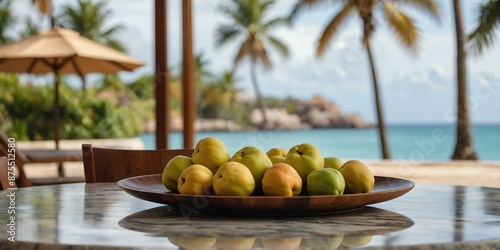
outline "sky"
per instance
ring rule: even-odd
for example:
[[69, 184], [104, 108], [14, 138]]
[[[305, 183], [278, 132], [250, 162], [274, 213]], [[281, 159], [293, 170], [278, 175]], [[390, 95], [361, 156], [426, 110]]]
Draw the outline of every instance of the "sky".
[[[349, 19], [322, 58], [315, 57], [316, 43], [325, 26], [338, 10], [335, 5], [303, 12], [292, 27], [282, 27], [275, 29], [275, 36], [286, 42], [292, 54], [286, 60], [272, 49], [270, 55], [273, 66], [271, 70], [258, 69], [258, 80], [264, 95], [279, 97], [290, 96], [305, 99], [320, 95], [337, 104], [344, 113], [359, 113], [367, 122], [376, 122], [376, 110], [374, 104], [371, 77], [367, 56], [361, 45], [361, 24], [356, 15]], [[440, 5], [441, 19], [439, 23], [428, 16], [410, 8], [402, 9], [415, 20], [420, 30], [418, 54], [414, 55], [403, 49], [380, 15], [376, 15], [377, 29], [373, 38], [372, 48], [376, 64], [386, 122], [390, 124], [442, 124], [455, 122], [456, 98], [455, 32], [452, 1], [437, 1]], [[147, 65], [131, 73], [119, 73], [126, 80], [132, 80], [145, 73], [151, 73], [154, 69], [154, 0], [108, 0], [105, 5], [114, 13], [108, 20], [108, 25], [122, 24], [127, 28], [116, 36], [124, 43], [130, 55], [144, 61]], [[500, 46], [493, 46], [481, 56], [469, 56], [467, 63], [468, 69], [469, 105], [472, 123], [500, 123], [500, 73], [497, 63], [500, 57]], [[240, 40], [222, 47], [215, 46], [215, 33], [218, 25], [228, 23], [227, 19], [218, 12], [218, 6], [225, 0], [193, 0], [194, 44], [195, 53], [203, 52], [213, 72], [220, 73], [231, 68]], [[168, 0], [168, 62], [171, 70], [177, 67], [181, 61], [181, 0]], [[39, 15], [29, 0], [17, 0], [12, 2], [17, 16], [22, 21], [26, 15], [31, 15], [45, 28], [49, 27], [48, 20]], [[477, 5], [485, 0], [462, 0], [464, 23], [467, 33], [473, 29], [477, 13]], [[253, 94], [253, 90], [249, 75], [250, 68], [248, 63], [242, 63], [236, 72], [239, 79], [238, 87]], [[268, 17], [288, 15], [296, 1], [290, 0], [277, 0]], [[56, 13], [60, 5], [77, 3], [72, 0], [54, 0]]]

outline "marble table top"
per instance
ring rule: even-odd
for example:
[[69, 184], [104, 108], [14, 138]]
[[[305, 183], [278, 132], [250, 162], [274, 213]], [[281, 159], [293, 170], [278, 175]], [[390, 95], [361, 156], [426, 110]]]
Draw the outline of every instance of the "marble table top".
[[348, 249], [361, 247], [369, 249], [472, 249], [500, 249], [500, 189], [489, 188], [420, 184], [404, 196], [386, 202], [375, 204], [353, 212], [330, 215], [280, 218], [234, 217], [199, 215], [186, 216], [163, 205], [140, 200], [124, 192], [114, 183], [84, 184], [80, 183], [4, 190], [0, 192], [0, 224], [4, 227], [0, 232], [0, 249], [112, 249]]

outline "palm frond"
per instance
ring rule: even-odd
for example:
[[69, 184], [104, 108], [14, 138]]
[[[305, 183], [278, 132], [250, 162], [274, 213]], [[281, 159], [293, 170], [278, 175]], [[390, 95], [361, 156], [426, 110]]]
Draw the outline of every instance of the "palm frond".
[[106, 7], [105, 2], [98, 2], [94, 5], [91, 4], [91, 2], [90, 1], [91, 10], [96, 17], [95, 19], [102, 24], [113, 15], [111, 9], [106, 9]]
[[216, 41], [218, 45], [222, 45], [239, 37], [243, 41], [234, 59], [233, 71], [243, 59], [247, 57], [253, 62], [261, 62], [268, 68], [271, 64], [266, 45], [273, 46], [282, 55], [287, 56], [289, 52], [285, 44], [270, 34], [272, 29], [281, 24], [289, 24], [290, 20], [286, 17], [266, 18], [266, 14], [276, 1], [274, 0], [227, 0], [224, 4], [219, 6], [219, 10], [234, 23], [218, 25]]
[[33, 20], [32, 18], [28, 17], [26, 17], [24, 22], [25, 24], [24, 32], [23, 30], [20, 35], [23, 38], [29, 37], [37, 34], [39, 30], [38, 23]]
[[234, 67], [235, 69], [244, 58], [246, 56], [251, 54], [252, 45], [251, 44], [252, 41], [250, 39], [246, 39], [242, 44], [240, 47], [240, 48], [234, 59]]
[[334, 35], [347, 18], [353, 9], [353, 7], [350, 3], [346, 3], [340, 11], [331, 21], [327, 26], [323, 32], [319, 40], [318, 39], [317, 52], [317, 56], [322, 56], [325, 51], [329, 45], [334, 36]]
[[273, 5], [275, 4], [275, 0], [258, 0], [260, 3], [258, 16], [256, 21], [255, 24], [259, 24], [261, 26], [265, 25], [262, 23], [270, 23], [263, 20], [264, 18], [270, 10], [272, 6]]
[[32, 4], [37, 6], [39, 12], [45, 15], [50, 15], [52, 11], [51, 4], [51, 0], [31, 0]]
[[284, 42], [273, 36], [268, 36], [267, 38], [270, 44], [284, 57], [288, 57], [290, 53], [288, 47], [286, 46]]
[[226, 16], [232, 17], [236, 14], [234, 10], [235, 10], [235, 8], [233, 2], [227, 2], [224, 4], [218, 5], [218, 9], [217, 11]]
[[289, 16], [289, 18], [293, 20], [299, 14], [303, 11], [307, 9], [317, 8], [321, 8], [328, 4], [332, 2], [331, 0], [299, 0], [294, 6]]
[[106, 25], [106, 22], [112, 14], [111, 10], [107, 8], [104, 1], [94, 2], [90, 0], [78, 0], [76, 5], [68, 4], [63, 5], [58, 18], [62, 26], [69, 28], [78, 32], [85, 37], [100, 43], [109, 45], [110, 46], [121, 51], [125, 51], [125, 47], [113, 36], [118, 32], [126, 28], [124, 25]]
[[264, 1], [259, 4], [261, 4], [260, 11], [262, 16], [266, 15], [265, 14], [275, 2], [275, 0], [262, 0]]
[[207, 66], [209, 65], [209, 61], [206, 57], [203, 51], [201, 51], [195, 55], [195, 65], [196, 81], [201, 82], [201, 83], [210, 81], [214, 78], [214, 74], [210, 71], [208, 70]]
[[396, 36], [401, 42], [403, 46], [413, 52], [415, 52], [415, 46], [418, 40], [418, 30], [411, 18], [402, 12], [397, 8], [390, 2], [384, 2], [382, 7], [384, 15], [388, 22], [391, 29], [395, 32]]
[[498, 26], [500, 22], [500, 1], [489, 0], [488, 2], [483, 4], [479, 6], [478, 11], [479, 15], [478, 15], [476, 27], [469, 36], [469, 50], [473, 53], [479, 55], [487, 48], [495, 43], [496, 35], [495, 31]]
[[118, 25], [116, 25], [108, 29], [101, 33], [101, 36], [104, 37], [108, 37], [112, 36], [117, 33], [123, 30], [125, 30], [125, 26], [124, 26], [120, 24]]
[[246, 26], [250, 24], [250, 16], [248, 11], [245, 11], [248, 9], [247, 2], [248, 1], [238, 0], [234, 0], [232, 1], [228, 1], [218, 6], [218, 11], [225, 16], [229, 17], [230, 19], [234, 20], [234, 25], [237, 25]]
[[2, 2], [0, 1], [0, 33], [0, 44], [5, 44], [10, 43], [14, 41], [13, 37], [7, 34], [7, 30], [8, 30], [14, 26], [16, 22], [16, 20], [11, 10], [11, 2], [9, 1]]
[[264, 32], [277, 26], [282, 25], [290, 26], [291, 24], [291, 19], [288, 17], [281, 17], [277, 18], [274, 18], [270, 20], [263, 24], [262, 24], [261, 28], [263, 31]]
[[236, 39], [241, 32], [242, 31], [233, 25], [221, 25], [217, 28], [216, 37], [216, 44], [220, 46], [233, 40]]
[[262, 40], [257, 39], [253, 42], [252, 46], [253, 45], [252, 61], [257, 62], [255, 61], [260, 60], [262, 63], [265, 69], [267, 69], [271, 68], [272, 65], [270, 59], [269, 59], [267, 51], [264, 44]]
[[122, 52], [126, 52], [126, 49], [124, 45], [119, 41], [115, 39], [109, 39], [106, 43], [106, 45], [114, 49]]
[[430, 15], [432, 17], [437, 21], [440, 22], [440, 17], [439, 8], [440, 8], [438, 4], [435, 0], [392, 0], [392, 2], [396, 3], [400, 3], [405, 5], [414, 7], [418, 10]]

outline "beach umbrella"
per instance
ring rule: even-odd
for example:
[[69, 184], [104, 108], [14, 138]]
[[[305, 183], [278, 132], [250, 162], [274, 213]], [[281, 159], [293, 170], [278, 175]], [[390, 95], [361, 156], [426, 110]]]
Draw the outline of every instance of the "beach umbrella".
[[90, 73], [116, 73], [120, 71], [131, 71], [143, 65], [143, 62], [130, 57], [125, 54], [83, 37], [77, 32], [70, 30], [57, 27], [56, 28], [41, 32], [34, 36], [23, 39], [18, 42], [5, 45], [0, 47], [0, 72], [23, 73], [41, 74], [54, 73], [54, 139], [56, 144], [56, 148], [59, 148], [60, 131], [59, 80], [59, 75], [66, 74], [77, 74], [80, 76]]

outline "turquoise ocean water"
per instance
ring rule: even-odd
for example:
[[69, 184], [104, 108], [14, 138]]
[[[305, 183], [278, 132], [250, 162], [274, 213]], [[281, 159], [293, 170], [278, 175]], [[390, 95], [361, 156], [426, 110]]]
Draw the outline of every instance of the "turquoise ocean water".
[[[376, 127], [369, 129], [324, 129], [289, 131], [255, 131], [233, 132], [200, 132], [196, 134], [196, 140], [211, 136], [219, 139], [224, 142], [231, 155], [239, 149], [248, 145], [256, 146], [265, 151], [273, 147], [282, 147], [287, 149], [297, 144], [305, 142], [310, 143], [318, 147], [325, 156], [335, 156], [344, 159], [381, 159], [378, 134]], [[387, 132], [392, 159], [403, 159], [411, 161], [438, 160], [449, 160], [453, 152], [455, 143], [455, 128], [450, 125], [421, 125], [417, 126], [400, 125], [396, 126], [389, 126]], [[500, 125], [474, 125], [473, 130], [474, 145], [481, 160], [500, 161]], [[182, 148], [182, 133], [172, 132], [169, 138], [169, 148]], [[155, 139], [153, 134], [145, 134], [141, 135], [147, 149], [155, 149]]]

